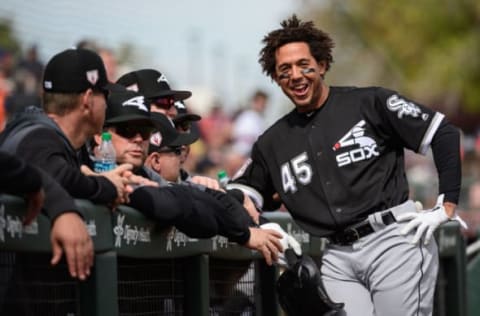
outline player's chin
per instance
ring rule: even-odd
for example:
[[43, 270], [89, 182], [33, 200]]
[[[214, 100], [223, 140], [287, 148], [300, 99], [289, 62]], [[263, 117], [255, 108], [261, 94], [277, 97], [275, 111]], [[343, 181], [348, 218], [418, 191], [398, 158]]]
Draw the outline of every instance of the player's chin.
[[138, 168], [142, 166], [145, 160], [145, 157], [141, 155], [130, 155], [126, 160], [126, 162], [132, 164], [134, 168]]

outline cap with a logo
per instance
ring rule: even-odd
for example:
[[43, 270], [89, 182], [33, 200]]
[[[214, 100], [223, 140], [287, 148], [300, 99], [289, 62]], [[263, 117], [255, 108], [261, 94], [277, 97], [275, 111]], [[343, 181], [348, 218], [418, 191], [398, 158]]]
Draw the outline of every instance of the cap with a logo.
[[185, 105], [184, 105], [182, 101], [176, 101], [174, 104], [177, 110], [177, 114], [173, 119], [175, 126], [179, 126], [178, 125], [183, 123], [184, 122], [190, 122], [197, 121], [201, 120], [201, 116], [188, 112]]
[[145, 124], [148, 125], [157, 127], [153, 122], [150, 113], [148, 104], [146, 104], [144, 96], [136, 92], [127, 90], [122, 86], [120, 90], [119, 88], [112, 89], [107, 99], [107, 105], [105, 122], [104, 126], [112, 125], [119, 123], [131, 121], [145, 121]]
[[172, 90], [170, 87], [166, 76], [158, 71], [151, 69], [142, 69], [125, 74], [118, 79], [117, 83], [126, 87], [127, 89], [139, 92], [144, 95], [148, 99], [152, 99], [171, 96], [177, 101], [189, 98], [193, 94], [189, 91], [177, 90]]
[[181, 133], [176, 130], [172, 121], [166, 116], [160, 113], [152, 112], [151, 117], [158, 129], [158, 132], [152, 134], [150, 140], [149, 153], [155, 152], [164, 147], [177, 147], [185, 145], [189, 145], [195, 142], [199, 138], [189, 133]]
[[84, 49], [67, 49], [53, 56], [47, 64], [44, 71], [43, 84], [44, 91], [48, 92], [71, 93], [76, 93], [83, 92], [90, 88], [96, 91], [101, 91], [106, 92], [110, 87], [107, 77], [105, 67], [103, 62], [99, 55], [92, 51]]

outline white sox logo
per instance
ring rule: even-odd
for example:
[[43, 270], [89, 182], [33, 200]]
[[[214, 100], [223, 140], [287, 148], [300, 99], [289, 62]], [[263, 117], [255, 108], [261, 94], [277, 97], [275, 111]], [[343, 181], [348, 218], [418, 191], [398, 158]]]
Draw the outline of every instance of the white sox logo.
[[366, 123], [363, 119], [352, 128], [334, 145], [332, 149], [336, 151], [343, 148], [356, 145], [360, 146], [347, 152], [342, 153], [336, 156], [336, 160], [339, 167], [345, 166], [353, 163], [369, 159], [375, 156], [379, 156], [379, 153], [375, 150], [377, 149], [377, 145], [374, 139], [365, 135], [365, 125]]
[[[388, 98], [386, 103], [389, 110], [397, 113], [398, 119], [402, 119], [404, 115], [409, 115], [415, 118], [419, 116], [422, 113], [420, 108], [412, 102], [409, 102], [402, 98], [394, 94]], [[428, 117], [428, 114], [423, 114], [422, 117], [425, 121]]]
[[144, 96], [137, 96], [123, 102], [122, 105], [123, 106], [131, 106], [136, 107], [140, 110], [147, 112], [148, 112], [148, 109], [144, 102]]

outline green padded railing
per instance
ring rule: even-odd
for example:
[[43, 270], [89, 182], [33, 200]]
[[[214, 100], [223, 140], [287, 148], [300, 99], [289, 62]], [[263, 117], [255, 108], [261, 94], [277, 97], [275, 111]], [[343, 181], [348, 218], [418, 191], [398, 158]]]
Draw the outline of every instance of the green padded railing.
[[[68, 315], [137, 315], [122, 310], [126, 308], [135, 308], [135, 301], [140, 301], [140, 306], [157, 303], [161, 299], [165, 312], [158, 315], [186, 315], [205, 316], [214, 314], [213, 301], [225, 299], [218, 297], [216, 282], [220, 284], [222, 280], [214, 280], [219, 270], [228, 266], [246, 269], [250, 265], [254, 270], [254, 284], [247, 284], [255, 293], [249, 298], [254, 301], [254, 314], [268, 316], [280, 315], [280, 310], [274, 288], [279, 271], [273, 267], [267, 267], [258, 253], [227, 241], [224, 237], [218, 236], [208, 239], [193, 239], [174, 229], [163, 229], [134, 209], [124, 206], [113, 212], [107, 208], [79, 199], [77, 203], [85, 213], [85, 221], [95, 246], [95, 266], [89, 279], [84, 282], [76, 282], [66, 277], [75, 289], [74, 304], [67, 308], [73, 309]], [[434, 315], [439, 316], [467, 316], [466, 291], [465, 246], [457, 224], [453, 222], [442, 226], [436, 233], [440, 254], [440, 268]], [[43, 255], [42, 264], [48, 268], [48, 259], [51, 252], [49, 237], [50, 224], [47, 218], [41, 214], [29, 227], [22, 227], [21, 220], [25, 205], [21, 198], [0, 194], [0, 254], [16, 256], [18, 263], [24, 254]], [[314, 256], [321, 256], [325, 240], [311, 236], [298, 227], [286, 212], [273, 212], [264, 214], [270, 220], [278, 223], [301, 243], [304, 252]], [[175, 289], [171, 299], [158, 294], [144, 304], [138, 292], [131, 293], [123, 288], [132, 286], [136, 290], [164, 284], [160, 281], [169, 283], [168, 290]], [[166, 280], [153, 280], [158, 277], [156, 269], [170, 270]], [[148, 273], [137, 283], [135, 273], [153, 272], [151, 281]], [[65, 275], [66, 265], [50, 269], [63, 269]], [[0, 283], [0, 297], [3, 292]]]

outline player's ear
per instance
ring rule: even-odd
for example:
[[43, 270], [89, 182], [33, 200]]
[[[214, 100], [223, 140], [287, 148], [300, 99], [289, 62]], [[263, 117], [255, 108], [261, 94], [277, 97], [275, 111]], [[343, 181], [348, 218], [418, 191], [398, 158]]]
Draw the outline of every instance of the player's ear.
[[327, 63], [323, 60], [317, 63], [319, 69], [319, 73], [322, 78], [323, 78], [327, 70]]
[[95, 144], [98, 145], [101, 143], [101, 136], [100, 134], [96, 134], [92, 137], [94, 137]]

